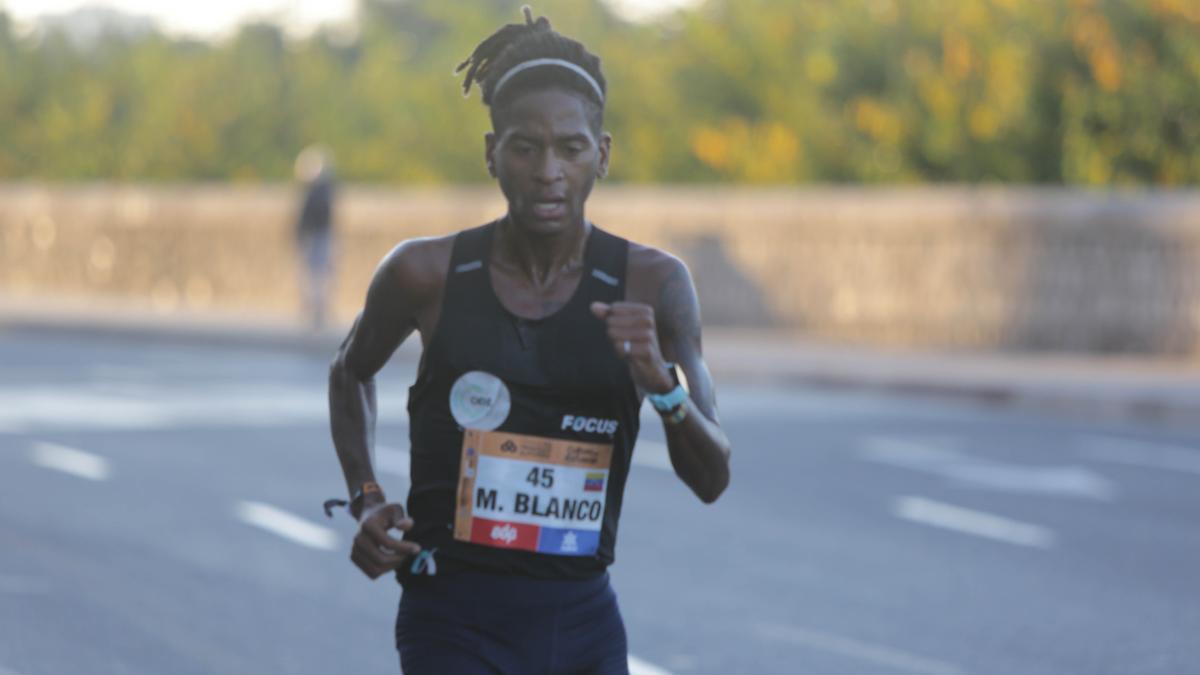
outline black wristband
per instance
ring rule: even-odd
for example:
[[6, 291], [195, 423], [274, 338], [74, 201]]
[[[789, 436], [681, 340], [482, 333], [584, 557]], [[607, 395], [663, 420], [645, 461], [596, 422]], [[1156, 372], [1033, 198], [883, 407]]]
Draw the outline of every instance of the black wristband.
[[369, 481], [364, 483], [356, 490], [349, 503], [348, 508], [350, 513], [357, 521], [360, 517], [365, 499], [366, 495], [377, 493], [382, 497], [383, 492], [380, 486], [374, 481]]

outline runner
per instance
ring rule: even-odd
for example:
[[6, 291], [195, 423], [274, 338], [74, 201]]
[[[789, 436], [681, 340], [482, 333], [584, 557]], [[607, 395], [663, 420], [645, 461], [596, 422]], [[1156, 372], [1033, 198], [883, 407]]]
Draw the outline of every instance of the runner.
[[[701, 356], [698, 302], [688, 271], [676, 257], [608, 234], [585, 219], [583, 207], [594, 183], [608, 168], [611, 139], [602, 129], [606, 86], [598, 58], [524, 9], [525, 23], [506, 25], [480, 44], [465, 62], [464, 92], [478, 84], [494, 128], [485, 138], [486, 164], [509, 203], [505, 217], [449, 237], [405, 241], [387, 255], [376, 271], [364, 307], [330, 369], [331, 428], [359, 527], [350, 558], [371, 579], [395, 569], [403, 588], [395, 631], [402, 669], [410, 675], [496, 673], [627, 673], [626, 635], [606, 569], [612, 563], [623, 492], [638, 428], [643, 394], [662, 415], [671, 461], [679, 477], [706, 503], [716, 500], [729, 482], [729, 443], [718, 425], [712, 382]], [[425, 348], [409, 399], [412, 483], [406, 509], [387, 500], [375, 480], [371, 459], [376, 412], [374, 376], [414, 329]]]

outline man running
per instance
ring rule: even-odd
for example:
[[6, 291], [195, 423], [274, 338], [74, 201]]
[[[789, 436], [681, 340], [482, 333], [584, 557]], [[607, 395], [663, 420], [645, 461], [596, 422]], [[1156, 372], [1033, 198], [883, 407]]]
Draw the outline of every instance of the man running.
[[[525, 23], [506, 25], [480, 44], [465, 62], [464, 92], [477, 83], [489, 108], [493, 131], [485, 136], [485, 163], [508, 201], [506, 216], [452, 236], [404, 241], [384, 258], [371, 283], [364, 307], [330, 369], [331, 430], [351, 498], [351, 511], [360, 523], [350, 559], [371, 579], [395, 569], [403, 589], [395, 631], [402, 669], [408, 675], [497, 673], [627, 673], [627, 638], [606, 569], [613, 561], [618, 519], [644, 395], [662, 416], [673, 469], [706, 504], [717, 499], [729, 482], [729, 444], [717, 421], [712, 381], [702, 358], [698, 299], [687, 269], [675, 256], [609, 234], [585, 220], [584, 205], [596, 179], [607, 173], [612, 138], [601, 129], [607, 87], [598, 58], [524, 9]], [[420, 333], [424, 352], [409, 397], [412, 483], [406, 509], [387, 500], [376, 482], [371, 461], [376, 411], [374, 376], [413, 329]]]

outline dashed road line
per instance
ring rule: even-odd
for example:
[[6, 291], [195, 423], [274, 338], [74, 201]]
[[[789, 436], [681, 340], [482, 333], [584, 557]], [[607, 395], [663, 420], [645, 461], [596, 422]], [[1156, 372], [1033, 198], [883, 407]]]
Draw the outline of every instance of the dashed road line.
[[941, 438], [928, 439], [880, 436], [869, 436], [862, 439], [860, 457], [865, 460], [924, 472], [941, 477], [958, 485], [976, 489], [1108, 501], [1112, 501], [1117, 493], [1116, 486], [1107, 478], [1085, 467], [1069, 465], [1053, 466], [1017, 464], [970, 456], [958, 448], [962, 440]]
[[[134, 387], [117, 383], [118, 393], [112, 390], [113, 384], [78, 383], [74, 385], [0, 386], [0, 431], [21, 433], [36, 433], [46, 430], [155, 430], [185, 427], [246, 427], [257, 428], [328, 423], [328, 401], [322, 390], [314, 387], [225, 385], [194, 383], [190, 386], [139, 383]], [[404, 418], [403, 397], [389, 394], [380, 411], [388, 418]]]
[[773, 624], [757, 624], [756, 631], [759, 636], [773, 641], [784, 642], [828, 652], [871, 663], [887, 668], [922, 675], [967, 675], [961, 667], [941, 661], [908, 653], [894, 648], [877, 645], [830, 633], [792, 626]]
[[1053, 546], [1056, 538], [1052, 531], [1042, 526], [1020, 522], [992, 514], [972, 510], [919, 497], [906, 496], [897, 499], [893, 507], [893, 513], [903, 519], [931, 526], [1018, 545], [1045, 549]]
[[108, 461], [103, 457], [62, 445], [43, 442], [34, 443], [30, 453], [30, 460], [36, 465], [49, 469], [59, 471], [90, 480], [101, 481], [108, 479], [111, 473]]
[[1081, 439], [1082, 446], [1079, 450], [1083, 456], [1090, 459], [1135, 466], [1198, 474], [1200, 474], [1200, 450], [1179, 445], [1102, 436], [1089, 436]]
[[670, 672], [630, 654], [628, 657], [628, 666], [630, 675], [672, 675]]
[[235, 514], [243, 522], [267, 531], [301, 545], [321, 550], [335, 550], [339, 544], [335, 531], [273, 506], [259, 502], [243, 501], [236, 505]]

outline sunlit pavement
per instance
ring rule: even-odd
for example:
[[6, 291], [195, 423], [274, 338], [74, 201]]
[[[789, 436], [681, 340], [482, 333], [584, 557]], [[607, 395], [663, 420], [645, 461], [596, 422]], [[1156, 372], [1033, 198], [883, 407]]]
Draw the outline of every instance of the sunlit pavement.
[[[628, 628], [635, 673], [809, 673], [1176, 674], [1200, 671], [1200, 433], [992, 409], [971, 404], [717, 382], [723, 422], [734, 445], [733, 485], [717, 504], [705, 507], [671, 474], [657, 421], [647, 412], [627, 495], [613, 574]], [[349, 518], [324, 519], [319, 503], [344, 491], [326, 424], [324, 380], [328, 356], [313, 351], [188, 344], [51, 332], [0, 333], [0, 674], [155, 673], [397, 673], [391, 629], [400, 588], [390, 579], [368, 582], [348, 562]], [[405, 392], [415, 364], [407, 357], [388, 368], [380, 383], [379, 469], [385, 488], [397, 499], [407, 490]]]

